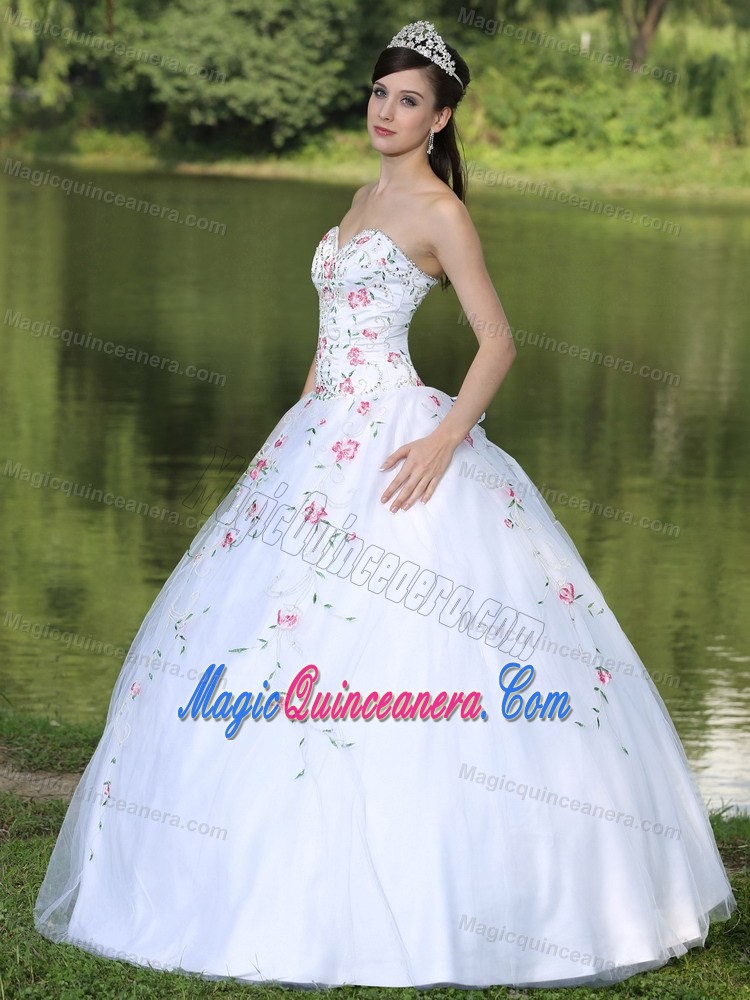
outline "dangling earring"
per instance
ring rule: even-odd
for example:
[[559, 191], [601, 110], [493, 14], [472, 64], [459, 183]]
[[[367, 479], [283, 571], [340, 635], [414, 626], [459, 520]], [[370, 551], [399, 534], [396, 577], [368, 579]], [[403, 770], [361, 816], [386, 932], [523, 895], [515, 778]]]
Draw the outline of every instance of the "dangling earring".
[[434, 132], [431, 128], [429, 135], [429, 140], [427, 148], [427, 153], [429, 157], [433, 149], [434, 139]]

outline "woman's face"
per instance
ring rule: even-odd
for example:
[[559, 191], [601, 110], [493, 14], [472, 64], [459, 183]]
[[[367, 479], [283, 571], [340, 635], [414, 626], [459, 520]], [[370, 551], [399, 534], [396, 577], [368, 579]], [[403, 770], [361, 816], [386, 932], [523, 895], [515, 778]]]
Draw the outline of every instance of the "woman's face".
[[426, 142], [430, 129], [442, 127], [450, 112], [447, 108], [438, 113], [433, 110], [434, 95], [426, 75], [419, 69], [414, 68], [392, 73], [378, 79], [373, 83], [367, 111], [368, 130], [373, 147], [383, 154], [399, 154], [418, 147]]

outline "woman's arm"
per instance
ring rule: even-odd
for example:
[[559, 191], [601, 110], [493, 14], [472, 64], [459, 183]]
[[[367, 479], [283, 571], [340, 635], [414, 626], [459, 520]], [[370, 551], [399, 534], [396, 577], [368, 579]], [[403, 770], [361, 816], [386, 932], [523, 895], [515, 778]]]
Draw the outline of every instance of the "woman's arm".
[[458, 445], [493, 400], [517, 354], [511, 328], [486, 267], [479, 237], [465, 205], [457, 199], [441, 199], [434, 212], [433, 251], [450, 279], [465, 314], [479, 343], [479, 347], [452, 407], [436, 429], [437, 434]]
[[513, 362], [516, 352], [511, 329], [485, 265], [480, 240], [465, 205], [458, 198], [442, 196], [429, 214], [431, 250], [450, 280], [479, 343], [479, 347], [452, 407], [433, 431], [425, 437], [406, 443], [389, 455], [381, 469], [387, 470], [402, 461], [401, 468], [382, 494], [381, 502], [386, 503], [397, 493], [389, 510], [407, 509], [418, 499], [425, 503], [432, 496], [456, 449], [490, 404]]
[[315, 381], [316, 363], [317, 353], [314, 357], [305, 382], [301, 397], [302, 398], [315, 388]]

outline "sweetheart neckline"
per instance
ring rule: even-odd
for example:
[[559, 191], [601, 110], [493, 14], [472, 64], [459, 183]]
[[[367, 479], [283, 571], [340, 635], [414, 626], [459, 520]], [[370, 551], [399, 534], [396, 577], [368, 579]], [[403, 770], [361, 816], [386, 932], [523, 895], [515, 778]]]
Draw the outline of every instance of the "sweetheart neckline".
[[390, 242], [394, 249], [398, 251], [409, 264], [423, 276], [436, 284], [440, 279], [428, 273], [418, 266], [393, 239], [390, 235], [375, 227], [366, 227], [355, 234], [341, 246], [339, 246], [340, 232], [340, 227], [336, 224], [329, 232], [336, 231], [336, 239], [334, 253], [335, 259], [345, 249], [359, 237], [367, 233], [377, 233], [383, 236]]

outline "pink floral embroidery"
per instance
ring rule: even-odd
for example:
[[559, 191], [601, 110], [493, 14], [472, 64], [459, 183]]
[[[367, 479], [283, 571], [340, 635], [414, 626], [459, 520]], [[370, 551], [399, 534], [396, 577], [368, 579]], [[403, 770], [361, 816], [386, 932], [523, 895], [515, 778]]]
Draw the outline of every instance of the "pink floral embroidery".
[[603, 684], [601, 685], [606, 685], [612, 678], [612, 674], [608, 670], [601, 668], [597, 668], [596, 672], [599, 680]]
[[[354, 410], [363, 395], [403, 386], [425, 385], [417, 375], [406, 348], [399, 349], [405, 339], [402, 335], [402, 325], [436, 280], [427, 277], [379, 230], [367, 229], [339, 246], [334, 226], [321, 242], [314, 262], [312, 278], [319, 294], [321, 311], [317, 355], [316, 398], [351, 395], [356, 397]], [[379, 301], [384, 295], [382, 320], [369, 327], [371, 306]], [[335, 342], [329, 333], [336, 329]], [[374, 437], [377, 432], [374, 426], [370, 428]], [[367, 278], [371, 270], [374, 281]]]
[[319, 427], [327, 422], [326, 418], [321, 418], [323, 419], [319, 420]]
[[347, 300], [351, 308], [355, 309], [359, 307], [367, 305], [369, 300], [367, 291], [365, 288], [361, 288], [356, 291], [348, 292]]
[[290, 629], [296, 627], [300, 615], [293, 613], [282, 614], [281, 609], [277, 613], [277, 625], [283, 629]]
[[245, 518], [248, 519], [254, 516], [256, 512], [257, 508], [257, 502], [253, 501], [247, 510], [245, 514]]
[[111, 781], [105, 781], [103, 787], [103, 794], [105, 798], [110, 797]]
[[304, 508], [305, 512], [305, 516], [304, 520], [316, 524], [321, 518], [327, 514], [327, 510], [323, 507], [319, 505], [314, 501], [312, 501]]
[[560, 600], [567, 604], [572, 604], [575, 598], [575, 593], [573, 583], [567, 583], [560, 587], [559, 594]]
[[513, 527], [513, 523], [510, 519], [506, 518], [504, 521], [504, 523], [507, 527], [511, 528]]
[[331, 446], [336, 456], [336, 461], [352, 460], [355, 456], [359, 445], [358, 441], [351, 439], [347, 439], [346, 442], [338, 441]]
[[473, 446], [473, 440], [469, 432], [467, 434], [464, 439], [468, 443], [472, 446]]
[[439, 406], [441, 405], [441, 401], [438, 397], [433, 394], [428, 397], [437, 405], [435, 406]]
[[282, 435], [275, 441], [274, 446], [276, 448], [281, 447], [287, 439], [287, 435]]
[[257, 463], [255, 467], [250, 471], [250, 478], [254, 480], [256, 479], [259, 473], [263, 471], [268, 464], [266, 459], [260, 459]]
[[503, 488], [507, 496], [511, 497], [512, 499], [516, 495], [514, 491], [510, 486], [507, 485], [503, 487]]
[[364, 414], [368, 412], [371, 406], [371, 402], [362, 400], [359, 404], [357, 408], [357, 413]]
[[131, 686], [130, 690], [132, 698], [135, 698], [141, 691], [141, 686], [139, 682], [134, 682]]
[[346, 535], [346, 541], [349, 542], [354, 540], [358, 537], [357, 536], [355, 532], [351, 532]]
[[222, 542], [222, 547], [228, 547], [233, 543], [237, 536], [232, 530], [228, 530]]

